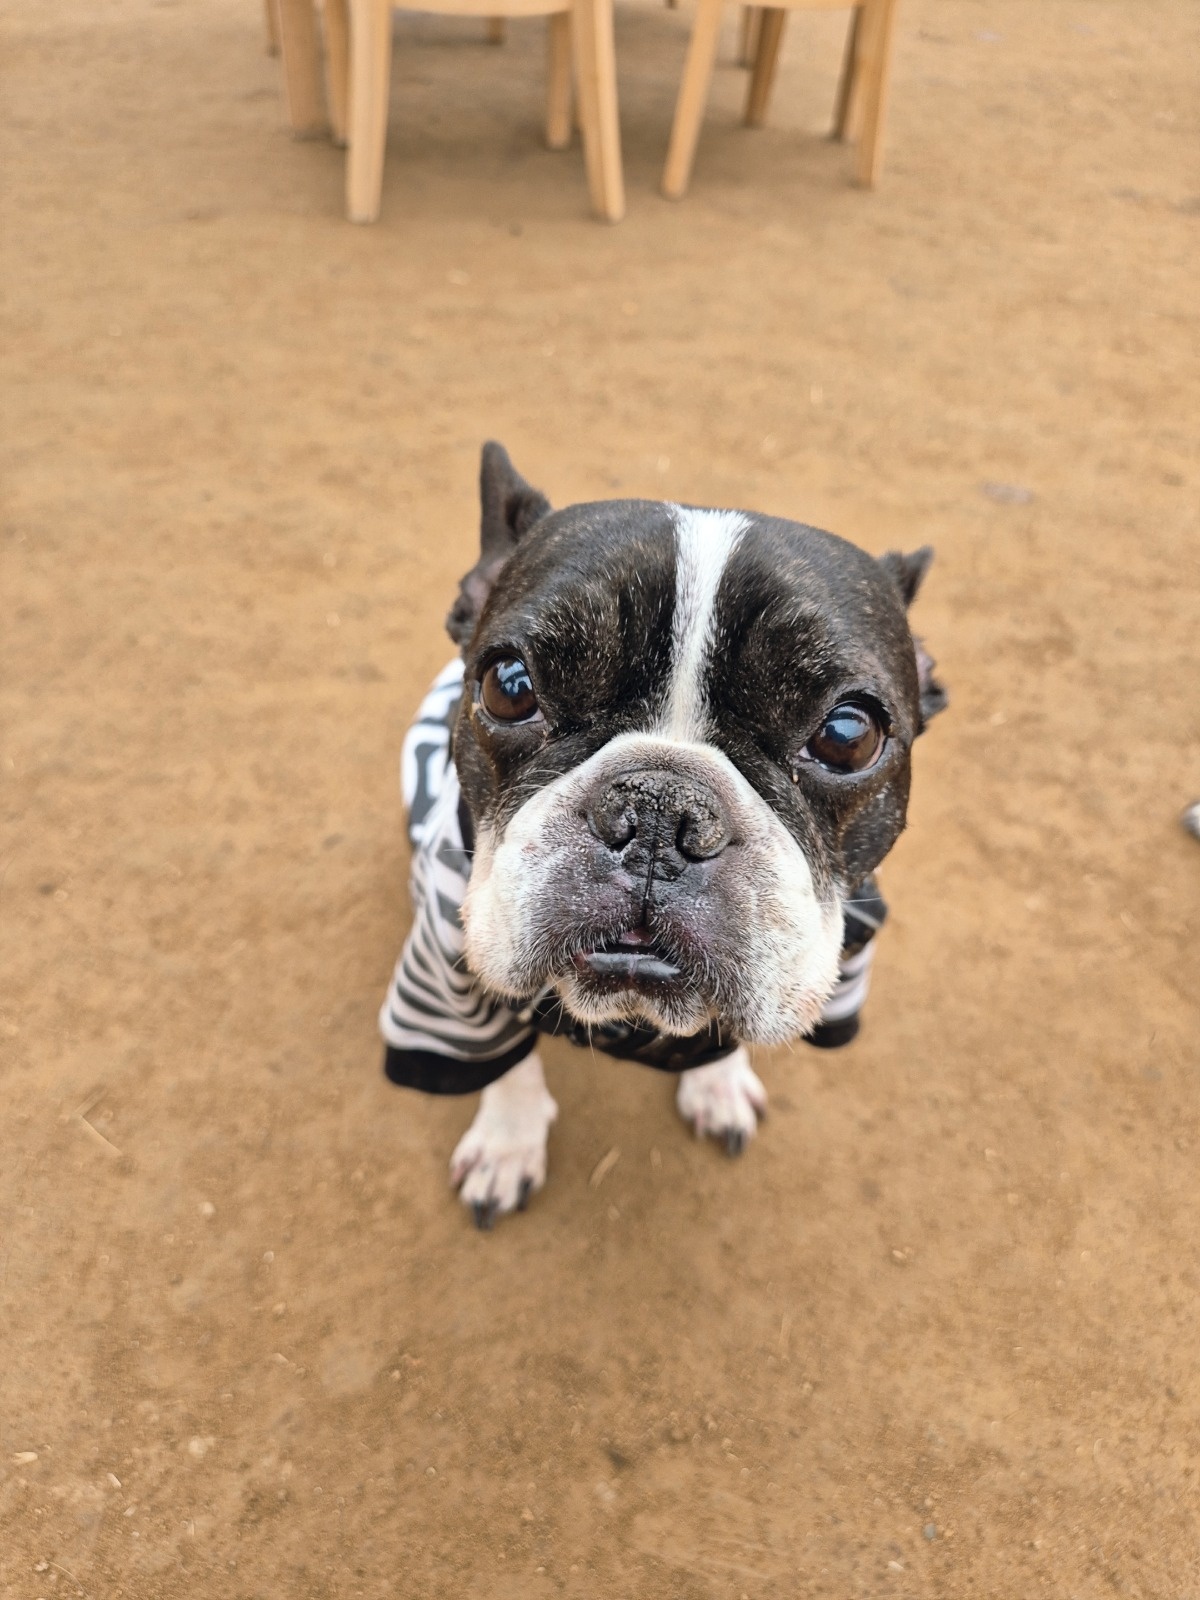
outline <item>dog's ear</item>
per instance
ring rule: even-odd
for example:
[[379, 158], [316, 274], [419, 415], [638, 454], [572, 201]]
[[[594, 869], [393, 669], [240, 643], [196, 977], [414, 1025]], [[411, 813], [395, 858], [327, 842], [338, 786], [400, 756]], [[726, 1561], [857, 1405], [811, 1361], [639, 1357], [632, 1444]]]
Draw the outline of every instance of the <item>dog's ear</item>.
[[900, 591], [906, 608], [912, 604], [934, 559], [934, 549], [930, 546], [924, 546], [908, 555], [891, 550], [878, 558], [879, 563], [893, 580]]
[[946, 708], [949, 702], [948, 692], [935, 675], [936, 662], [925, 648], [922, 640], [914, 635], [913, 639], [918, 670], [920, 725], [918, 732], [922, 732], [930, 719]]
[[[879, 558], [880, 564], [896, 584], [906, 607], [910, 606], [918, 593], [934, 557], [933, 547], [925, 546], [912, 553], [888, 552]], [[920, 715], [920, 732], [934, 715], [945, 709], [948, 703], [948, 693], [935, 675], [936, 662], [925, 648], [922, 640], [914, 634], [913, 639], [918, 671]]]
[[522, 536], [552, 509], [545, 496], [533, 488], [518, 474], [502, 444], [490, 441], [483, 446], [480, 473], [481, 519], [481, 551], [479, 560], [460, 582], [460, 592], [445, 621], [448, 633], [461, 648], [471, 639], [488, 595], [498, 575]]

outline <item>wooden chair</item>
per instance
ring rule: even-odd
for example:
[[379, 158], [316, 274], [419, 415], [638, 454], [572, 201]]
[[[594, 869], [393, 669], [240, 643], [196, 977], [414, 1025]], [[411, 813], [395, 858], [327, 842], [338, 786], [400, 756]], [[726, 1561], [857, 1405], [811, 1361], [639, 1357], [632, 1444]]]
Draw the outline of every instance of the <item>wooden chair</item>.
[[[843, 139], [857, 135], [857, 180], [867, 188], [876, 184], [881, 168], [884, 115], [893, 42], [896, 0], [851, 0], [852, 14], [835, 106], [833, 135]], [[681, 198], [687, 190], [714, 66], [724, 0], [699, 0], [679, 93], [661, 189], [668, 198]], [[743, 16], [742, 50], [753, 49], [752, 70], [744, 112], [746, 126], [762, 126], [765, 118], [788, 10], [845, 9], [849, 0], [780, 0], [774, 5], [758, 8], [758, 18]]]
[[[289, 117], [294, 134], [303, 138], [331, 131], [336, 142], [347, 145], [346, 205], [349, 221], [367, 223], [377, 220], [380, 211], [392, 57], [392, 0], [324, 0], [324, 35], [328, 118], [325, 113], [321, 76], [321, 53], [313, 0], [278, 0], [280, 40]], [[572, 68], [577, 89], [587, 177], [593, 211], [604, 220], [616, 222], [624, 215], [625, 203], [619, 134], [611, 0], [505, 0], [503, 17], [496, 15], [496, 0], [421, 0], [414, 10], [486, 18], [490, 42], [502, 41], [504, 17], [546, 16], [548, 20], [548, 73], [546, 140], [551, 149], [564, 149], [570, 142], [572, 127]]]

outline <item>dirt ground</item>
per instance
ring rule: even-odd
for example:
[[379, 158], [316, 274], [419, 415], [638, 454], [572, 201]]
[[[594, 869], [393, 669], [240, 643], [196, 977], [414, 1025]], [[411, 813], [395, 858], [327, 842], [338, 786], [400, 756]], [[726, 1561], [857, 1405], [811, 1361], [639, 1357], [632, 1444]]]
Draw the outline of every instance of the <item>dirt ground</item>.
[[[844, 20], [794, 17], [769, 130], [740, 128], [733, 8], [691, 197], [672, 207], [655, 193], [691, 13], [620, 0], [617, 26], [630, 216], [614, 229], [587, 217], [581, 157], [540, 148], [541, 27], [523, 23], [495, 50], [472, 22], [400, 18], [383, 220], [370, 230], [340, 220], [342, 158], [329, 144], [290, 141], [255, 0], [49, 0], [6, 13], [4, 146], [4, 512], [0, 557], [0, 1045], [3, 1051], [0, 1433], [0, 1595], [7, 1597], [754, 1597], [1200, 1596], [1200, 1089], [1197, 990], [1200, 852], [1175, 819], [1200, 789], [1196, 260], [1200, 243], [1200, 12], [1185, 0], [904, 0], [883, 187], [864, 195], [826, 127]], [[423, 1100], [384, 1083], [374, 1016], [408, 918], [396, 754], [408, 716], [449, 649], [439, 623], [476, 540], [476, 452], [493, 435], [556, 501], [636, 493], [759, 508], [825, 524], [877, 550], [933, 542], [939, 559], [916, 612], [954, 698], [918, 749], [911, 826], [882, 875], [892, 905], [864, 1035], [849, 1051], [762, 1054], [773, 1115], [738, 1163], [686, 1135], [663, 1077], [551, 1044], [551, 1182], [527, 1215], [480, 1236], [447, 1190], [444, 1165], [473, 1103]]]

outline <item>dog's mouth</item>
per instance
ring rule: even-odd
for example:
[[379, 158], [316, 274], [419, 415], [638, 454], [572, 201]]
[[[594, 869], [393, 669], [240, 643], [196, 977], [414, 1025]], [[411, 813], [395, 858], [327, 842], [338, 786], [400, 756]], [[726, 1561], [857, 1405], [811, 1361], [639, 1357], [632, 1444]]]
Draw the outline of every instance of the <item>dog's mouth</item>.
[[603, 939], [591, 946], [574, 952], [573, 963], [579, 975], [607, 989], [651, 989], [678, 985], [684, 977], [682, 968], [664, 943], [644, 924]]

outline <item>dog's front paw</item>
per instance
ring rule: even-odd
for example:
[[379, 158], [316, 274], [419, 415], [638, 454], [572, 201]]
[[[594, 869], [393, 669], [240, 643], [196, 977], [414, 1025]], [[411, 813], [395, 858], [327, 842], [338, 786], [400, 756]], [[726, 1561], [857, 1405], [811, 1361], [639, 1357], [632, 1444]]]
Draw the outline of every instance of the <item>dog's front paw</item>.
[[739, 1155], [756, 1132], [758, 1121], [766, 1113], [767, 1097], [765, 1088], [750, 1064], [748, 1053], [743, 1046], [720, 1060], [681, 1072], [676, 1101], [680, 1114], [692, 1127], [698, 1138], [708, 1134], [723, 1143], [728, 1155]]
[[541, 1189], [546, 1179], [548, 1131], [559, 1110], [546, 1088], [540, 1059], [533, 1052], [496, 1082], [483, 1090], [478, 1113], [452, 1154], [449, 1178], [480, 1229], [489, 1229], [497, 1216], [524, 1209], [530, 1195]]

